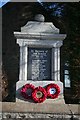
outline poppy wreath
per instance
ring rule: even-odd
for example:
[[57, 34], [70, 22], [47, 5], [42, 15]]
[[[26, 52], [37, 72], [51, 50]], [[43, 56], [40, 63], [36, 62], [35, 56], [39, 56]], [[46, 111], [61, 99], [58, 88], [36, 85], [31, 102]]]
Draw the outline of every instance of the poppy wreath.
[[54, 99], [58, 97], [60, 93], [60, 87], [56, 84], [50, 83], [52, 84], [48, 84], [46, 87], [47, 97]]
[[30, 84], [27, 84], [23, 86], [21, 90], [21, 95], [26, 99], [31, 99], [32, 97], [32, 93], [35, 88], [34, 85]]
[[37, 87], [33, 90], [32, 95], [33, 100], [37, 103], [40, 103], [45, 101], [47, 96], [46, 90], [42, 87], [40, 86], [38, 87]]

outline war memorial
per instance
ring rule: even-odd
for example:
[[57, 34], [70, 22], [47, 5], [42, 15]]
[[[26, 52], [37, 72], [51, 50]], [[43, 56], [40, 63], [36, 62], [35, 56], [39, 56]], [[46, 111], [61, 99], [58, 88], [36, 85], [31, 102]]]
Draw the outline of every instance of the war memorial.
[[79, 119], [79, 114], [78, 116], [79, 109], [78, 105], [76, 105], [66, 104], [64, 98], [64, 86], [62, 81], [61, 80], [61, 51], [62, 53], [61, 48], [62, 47], [67, 36], [67, 34], [61, 34], [59, 29], [55, 27], [55, 25], [51, 22], [47, 22], [45, 21], [45, 17], [41, 14], [37, 14], [34, 16], [34, 20], [31, 20], [27, 21], [25, 25], [20, 28], [20, 31], [15, 30], [13, 31], [13, 35], [15, 38], [16, 43], [19, 47], [19, 54], [18, 52], [19, 58], [19, 62], [18, 60], [19, 66], [19, 74], [18, 81], [16, 81], [16, 89], [15, 102], [3, 102], [2, 105], [2, 110], [3, 116], [2, 114], [3, 119], [15, 119], [19, 118], [25, 120], [27, 117], [27, 119], [31, 118], [36, 119], [42, 118], [40, 119], [45, 119], [47, 118], [51, 120], [53, 119], [55, 120], [62, 119], [66, 120], [67, 119], [72, 120]]

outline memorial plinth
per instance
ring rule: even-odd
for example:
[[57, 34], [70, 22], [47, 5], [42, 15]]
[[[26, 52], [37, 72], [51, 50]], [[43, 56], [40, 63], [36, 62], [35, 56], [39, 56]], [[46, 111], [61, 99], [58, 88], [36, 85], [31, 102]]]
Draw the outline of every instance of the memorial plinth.
[[55, 83], [59, 85], [61, 90], [60, 94], [63, 94], [63, 84], [60, 80], [60, 48], [63, 44], [63, 40], [65, 39], [66, 35], [64, 34], [59, 34], [59, 29], [58, 29], [53, 25], [54, 24], [50, 22], [38, 21], [30, 21], [23, 27], [21, 27], [21, 32], [14, 32], [14, 34], [17, 39], [17, 44], [19, 44], [20, 48], [20, 65], [19, 80], [16, 85], [16, 96], [17, 100], [20, 99], [20, 91], [21, 87], [27, 83], [31, 83], [36, 86], [36, 87], [41, 85], [43, 87], [50, 83]]

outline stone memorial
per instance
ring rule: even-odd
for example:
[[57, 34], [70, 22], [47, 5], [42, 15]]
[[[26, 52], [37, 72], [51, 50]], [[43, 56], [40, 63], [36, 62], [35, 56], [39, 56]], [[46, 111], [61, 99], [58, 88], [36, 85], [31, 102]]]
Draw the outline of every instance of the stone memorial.
[[20, 95], [20, 90], [22, 86], [28, 83], [30, 83], [36, 86], [41, 86], [43, 87], [50, 83], [54, 83], [58, 85], [60, 88], [60, 94], [63, 94], [63, 84], [60, 80], [60, 48], [63, 44], [63, 40], [65, 39], [66, 35], [67, 34], [59, 34], [59, 29], [54, 26], [53, 23], [49, 22], [44, 22], [45, 19], [44, 16], [39, 14], [35, 17], [35, 21], [28, 21], [26, 25], [23, 27], [21, 27], [21, 32], [14, 32], [14, 34], [17, 40], [17, 44], [19, 44], [20, 48], [20, 67], [19, 76], [19, 80], [16, 84], [16, 101], [23, 101]]

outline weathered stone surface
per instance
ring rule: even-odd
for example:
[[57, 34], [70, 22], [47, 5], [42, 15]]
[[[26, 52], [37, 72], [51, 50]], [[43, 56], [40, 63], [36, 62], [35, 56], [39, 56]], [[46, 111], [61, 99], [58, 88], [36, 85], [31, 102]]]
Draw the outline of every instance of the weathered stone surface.
[[24, 33], [28, 33], [26, 34], [30, 33], [34, 33], [37, 34], [41, 33], [48, 34], [53, 34], [51, 33], [56, 34], [54, 33], [58, 34], [59, 33], [59, 29], [56, 28], [53, 24], [54, 23], [49, 22], [51, 23], [47, 22], [38, 22], [34, 21], [30, 21], [23, 27], [21, 27], [21, 32]]
[[40, 103], [42, 104], [36, 103], [38, 104], [34, 103], [25, 103], [27, 102], [23, 103], [24, 102], [20, 103], [21, 102], [17, 103], [12, 103], [8, 102], [7, 104], [6, 102], [2, 104], [2, 111], [5, 112], [22, 112], [27, 113], [25, 112], [36, 113], [47, 113], [62, 114], [71, 114], [71, 111], [70, 111], [68, 106], [65, 104], [61, 104], [47, 103]]
[[76, 105], [76, 104], [73, 105], [69, 104], [69, 107], [72, 112], [73, 116], [75, 114], [80, 114], [80, 108], [79, 110], [80, 106], [80, 105]]
[[39, 113], [41, 114], [37, 113], [9, 113], [11, 112], [7, 113], [8, 112], [2, 114], [4, 115], [1, 115], [0, 113], [0, 119], [2, 116], [2, 119], [4, 119], [8, 120], [6, 119], [10, 120], [15, 119], [28, 120], [32, 118], [33, 118], [33, 120], [35, 119], [38, 120], [36, 119], [40, 120], [44, 120], [48, 119], [49, 120], [54, 120], [52, 119], [57, 120], [80, 120], [80, 116], [78, 115], [72, 116], [74, 115], [60, 114], [48, 114], [44, 113], [46, 114]]

